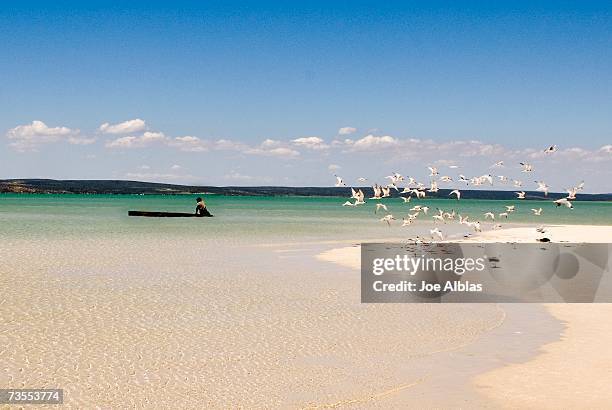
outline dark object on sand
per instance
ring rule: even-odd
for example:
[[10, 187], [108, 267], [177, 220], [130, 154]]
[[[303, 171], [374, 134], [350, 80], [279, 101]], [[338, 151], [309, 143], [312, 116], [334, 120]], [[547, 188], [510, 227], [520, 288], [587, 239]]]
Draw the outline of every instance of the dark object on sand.
[[205, 209], [205, 213], [200, 215], [196, 215], [195, 213], [188, 213], [166, 212], [160, 212], [138, 211], [128, 211], [128, 216], [156, 217], [210, 217], [214, 216]]
[[552, 241], [548, 238], [544, 237], [545, 238], [537, 239], [538, 242], [550, 242]]

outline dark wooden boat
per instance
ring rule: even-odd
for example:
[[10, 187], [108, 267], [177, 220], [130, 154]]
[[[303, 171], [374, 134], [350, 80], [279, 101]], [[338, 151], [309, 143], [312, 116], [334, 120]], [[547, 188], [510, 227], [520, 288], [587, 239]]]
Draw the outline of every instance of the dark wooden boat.
[[213, 215], [210, 214], [206, 215], [197, 215], [194, 213], [189, 213], [167, 212], [161, 212], [139, 211], [128, 211], [128, 216], [154, 217], [201, 217], [208, 216], [212, 217]]

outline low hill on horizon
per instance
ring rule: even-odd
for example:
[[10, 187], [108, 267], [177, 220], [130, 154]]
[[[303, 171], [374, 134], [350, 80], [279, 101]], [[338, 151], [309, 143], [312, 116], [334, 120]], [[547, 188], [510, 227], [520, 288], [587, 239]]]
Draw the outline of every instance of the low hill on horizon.
[[[42, 179], [8, 179], [0, 181], [0, 193], [34, 193], [57, 194], [162, 194], [170, 195], [191, 194], [213, 194], [243, 196], [350, 196], [350, 187], [305, 187], [259, 186], [246, 187], [232, 186], [202, 186], [119, 180], [64, 180]], [[516, 198], [515, 191], [462, 189], [462, 199], [500, 199], [504, 200]], [[577, 194], [577, 200], [606, 201], [612, 201], [612, 193], [608, 194]], [[528, 199], [557, 199], [567, 195], [564, 193], [549, 193], [547, 198], [540, 192], [526, 190]], [[427, 196], [439, 198], [448, 198], [450, 189], [441, 189], [436, 193]], [[360, 187], [365, 190], [366, 194], [370, 191], [371, 187]], [[393, 196], [397, 196], [398, 192], [393, 192]]]

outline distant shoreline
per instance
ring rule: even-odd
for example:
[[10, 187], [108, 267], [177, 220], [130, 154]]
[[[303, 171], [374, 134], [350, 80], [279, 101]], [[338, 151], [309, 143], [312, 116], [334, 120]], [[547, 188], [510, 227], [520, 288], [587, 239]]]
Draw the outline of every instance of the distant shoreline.
[[[350, 187], [295, 187], [273, 186], [206, 186], [184, 185], [122, 180], [64, 180], [42, 179], [8, 179], [0, 181], [0, 193], [55, 194], [85, 194], [172, 195], [214, 194], [232, 196], [284, 196], [307, 197], [339, 197], [350, 196]], [[506, 191], [502, 190], [478, 190], [462, 189], [462, 199], [473, 199], [510, 200], [516, 199], [515, 190]], [[532, 200], [552, 200], [566, 197], [565, 193], [550, 193], [546, 198], [541, 192], [531, 191], [526, 191], [526, 198]], [[612, 201], [612, 193], [604, 194], [577, 194], [577, 201]], [[452, 189], [441, 189], [436, 194], [428, 194], [428, 198], [447, 199], [453, 201], [448, 195]], [[372, 188], [367, 186], [357, 187], [366, 191]], [[391, 197], [397, 197], [400, 193], [393, 191]]]

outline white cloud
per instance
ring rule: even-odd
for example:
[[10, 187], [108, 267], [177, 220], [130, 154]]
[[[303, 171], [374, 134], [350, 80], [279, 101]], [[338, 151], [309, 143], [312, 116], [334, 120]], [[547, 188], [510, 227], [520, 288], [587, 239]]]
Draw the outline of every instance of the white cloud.
[[68, 138], [67, 142], [73, 145], [90, 145], [96, 142], [96, 138], [78, 137], [74, 136]]
[[183, 168], [180, 165], [176, 164], [174, 165], [173, 165], [169, 168], [172, 170], [178, 170]]
[[352, 127], [343, 127], [338, 130], [338, 135], [349, 135], [354, 133], [358, 130], [356, 128]]
[[299, 152], [290, 148], [282, 147], [268, 149], [259, 147], [261, 148], [251, 148], [245, 151], [245, 153], [249, 154], [266, 156], [277, 157], [283, 159], [292, 159], [296, 158], [300, 156]]
[[599, 150], [600, 153], [603, 153], [612, 154], [612, 145], [603, 145]]
[[351, 143], [353, 150], [363, 150], [384, 149], [388, 148], [395, 147], [399, 144], [399, 140], [393, 137], [389, 136], [380, 136], [368, 135]]
[[324, 140], [318, 137], [303, 137], [292, 140], [292, 143], [298, 147], [302, 147], [306, 149], [317, 150], [321, 150], [328, 149], [329, 147]]
[[105, 147], [111, 148], [128, 149], [145, 147], [154, 143], [159, 142], [167, 142], [167, 137], [163, 133], [159, 132], [151, 132], [147, 131], [140, 136], [131, 136], [121, 137], [107, 142]]
[[168, 145], [177, 148], [182, 151], [189, 152], [204, 152], [209, 150], [208, 146], [206, 142], [197, 137], [191, 136], [184, 136], [182, 137], [176, 137], [168, 142]]
[[104, 123], [100, 126], [98, 130], [103, 133], [110, 134], [116, 134], [135, 133], [146, 130], [146, 124], [144, 120], [140, 119], [133, 119], [116, 124]]
[[80, 132], [78, 129], [72, 129], [63, 126], [55, 127], [49, 127], [43, 122], [35, 119], [31, 124], [21, 125], [9, 130], [6, 135], [8, 139], [13, 141], [9, 145], [14, 149], [21, 152], [35, 150], [42, 145], [62, 141], [67, 141], [73, 144], [81, 143], [85, 140], [88, 144], [91, 139], [82, 139], [77, 137]]
[[243, 151], [249, 148], [247, 145], [243, 143], [235, 141], [223, 139], [219, 139], [213, 143], [213, 149], [218, 150], [239, 151]]

